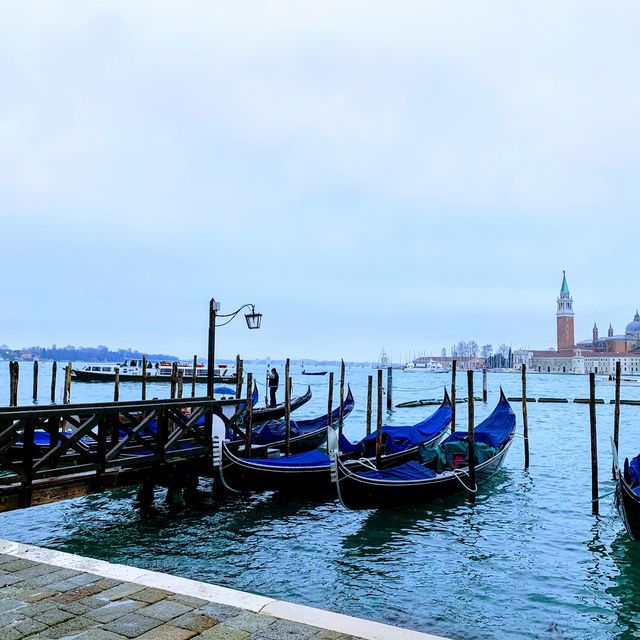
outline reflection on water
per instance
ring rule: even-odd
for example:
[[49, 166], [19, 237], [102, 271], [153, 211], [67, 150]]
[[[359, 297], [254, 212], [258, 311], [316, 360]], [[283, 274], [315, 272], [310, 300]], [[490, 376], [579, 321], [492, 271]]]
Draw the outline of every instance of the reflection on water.
[[[270, 494], [204, 500], [200, 509], [174, 513], [164, 507], [159, 490], [156, 513], [142, 516], [134, 505], [135, 490], [125, 490], [0, 515], [0, 536], [158, 570], [427, 631], [457, 639], [604, 639], [640, 637], [640, 545], [630, 542], [608, 496], [602, 500], [600, 519], [591, 516], [588, 409], [583, 405], [530, 404], [529, 409], [531, 467], [524, 471], [522, 438], [514, 440], [503, 470], [481, 488], [474, 505], [462, 494], [431, 505], [400, 510], [347, 512], [331, 496], [321, 502]], [[589, 379], [579, 376], [530, 376], [529, 396], [586, 397]], [[394, 373], [395, 402], [441, 395], [442, 375]], [[360, 438], [365, 420], [367, 376], [371, 370], [351, 368], [348, 373], [357, 404], [344, 429], [347, 437]], [[614, 409], [608, 405], [598, 406], [601, 495], [611, 490], [609, 444]], [[633, 455], [640, 449], [636, 428], [640, 407], [621, 408], [620, 455]], [[519, 375], [489, 374], [489, 403], [475, 405], [478, 422], [492, 410], [501, 383], [508, 395], [519, 395]], [[391, 411], [385, 419], [391, 424], [412, 424], [434, 411], [435, 406]], [[313, 382], [314, 398], [301, 411], [301, 417], [312, 417], [326, 410], [326, 381]], [[99, 385], [83, 387], [77, 383], [73, 392], [75, 400], [105, 399]], [[5, 392], [6, 377], [0, 362], [0, 398]], [[457, 412], [460, 429], [467, 423], [464, 406]], [[607, 401], [613, 395], [613, 387], [597, 389]], [[624, 397], [640, 397], [640, 389], [624, 389]], [[130, 398], [140, 391], [135, 385], [123, 390]], [[308, 381], [294, 373], [294, 381], [302, 387]], [[520, 424], [520, 406], [514, 406]]]

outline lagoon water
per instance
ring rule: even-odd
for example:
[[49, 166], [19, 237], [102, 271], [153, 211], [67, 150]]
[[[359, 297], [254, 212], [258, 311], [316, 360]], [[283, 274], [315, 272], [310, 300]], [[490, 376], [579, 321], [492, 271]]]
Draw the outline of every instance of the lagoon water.
[[[591, 515], [589, 416], [587, 404], [528, 404], [531, 458], [529, 470], [523, 470], [523, 439], [515, 440], [501, 472], [480, 489], [475, 505], [462, 496], [434, 505], [391, 511], [348, 512], [332, 497], [324, 501], [292, 500], [270, 493], [228, 498], [201, 510], [172, 513], [162, 507], [162, 490], [157, 491], [158, 514], [143, 518], [133, 505], [134, 490], [122, 490], [0, 515], [0, 537], [165, 572], [460, 639], [623, 639], [640, 637], [640, 544], [629, 541], [610, 494], [602, 499], [599, 518]], [[395, 371], [394, 376], [394, 403], [412, 399], [440, 397], [449, 375]], [[588, 397], [588, 376], [529, 375], [528, 396]], [[346, 370], [357, 404], [345, 424], [345, 434], [355, 440], [364, 432], [367, 376], [376, 372], [355, 366]], [[610, 439], [613, 421], [613, 405], [598, 405], [600, 494], [612, 492]], [[310, 383], [315, 396], [294, 415], [310, 418], [326, 411], [328, 377], [305, 377], [294, 367], [294, 396]], [[621, 406], [620, 457], [636, 455], [640, 450], [640, 406]], [[520, 396], [520, 374], [489, 373], [489, 402], [475, 404], [476, 423], [485, 417], [495, 405], [501, 384], [508, 395]], [[110, 400], [111, 385], [74, 382], [71, 401]], [[384, 417], [387, 424], [411, 424], [426, 417], [435, 407], [396, 409]], [[29, 403], [31, 394], [30, 365], [24, 364], [21, 373], [21, 403]], [[8, 403], [8, 363], [0, 363], [0, 405]], [[49, 397], [48, 363], [41, 363], [40, 389], [43, 400]], [[139, 398], [139, 384], [121, 384], [121, 399]], [[167, 397], [168, 384], [150, 385], [149, 396]], [[622, 398], [640, 398], [640, 385], [622, 387]], [[613, 386], [598, 385], [598, 397], [613, 398]], [[466, 425], [466, 404], [457, 405], [459, 427]], [[466, 396], [466, 373], [458, 376], [458, 396]], [[520, 435], [522, 427], [520, 403], [513, 403]], [[475, 375], [476, 396], [481, 394], [482, 377]], [[263, 381], [265, 371], [263, 366], [250, 368]]]

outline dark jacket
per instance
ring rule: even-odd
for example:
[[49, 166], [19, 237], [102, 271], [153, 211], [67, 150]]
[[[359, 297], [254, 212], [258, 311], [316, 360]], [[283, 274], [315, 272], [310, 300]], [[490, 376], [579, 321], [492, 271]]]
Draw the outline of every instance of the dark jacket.
[[279, 385], [279, 375], [276, 370], [276, 372], [271, 372], [269, 375], [269, 387], [272, 388], [277, 388]]

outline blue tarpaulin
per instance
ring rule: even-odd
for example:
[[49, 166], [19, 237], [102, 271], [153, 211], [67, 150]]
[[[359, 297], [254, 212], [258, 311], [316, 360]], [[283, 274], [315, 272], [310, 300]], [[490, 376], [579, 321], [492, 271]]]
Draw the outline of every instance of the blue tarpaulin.
[[388, 469], [362, 471], [358, 471], [357, 475], [362, 477], [383, 480], [407, 481], [414, 480], [422, 480], [436, 477], [436, 472], [429, 468], [415, 461], [411, 461]]

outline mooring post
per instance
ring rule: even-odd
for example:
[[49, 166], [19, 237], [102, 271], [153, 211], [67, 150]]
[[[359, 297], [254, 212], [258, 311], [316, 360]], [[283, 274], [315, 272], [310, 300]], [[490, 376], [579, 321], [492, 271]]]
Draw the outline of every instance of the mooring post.
[[252, 424], [253, 402], [252, 396], [253, 380], [253, 374], [249, 372], [247, 375], [247, 384], [246, 407], [245, 438], [245, 455], [250, 458], [251, 457], [252, 439]]
[[[619, 435], [620, 407], [620, 397], [621, 375], [621, 360], [616, 361], [615, 380], [615, 389], [614, 412], [614, 421], [613, 438], [616, 450], [618, 449]], [[612, 472], [613, 478], [615, 481], [617, 470], [614, 462], [612, 465]]]
[[285, 453], [287, 456], [291, 454], [290, 447], [290, 421], [291, 399], [291, 390], [289, 373], [290, 367], [290, 360], [288, 357], [285, 362], [285, 429]]
[[39, 365], [38, 360], [34, 360], [33, 365], [33, 391], [32, 398], [34, 403], [37, 403], [38, 397], [38, 381]]
[[177, 396], [180, 400], [183, 396], [183, 370], [179, 368], [178, 372], [177, 389]]
[[119, 395], [120, 375], [120, 371], [119, 366], [115, 368], [114, 392], [113, 400], [115, 402], [119, 401]]
[[387, 370], [387, 410], [391, 410], [393, 407], [393, 403], [392, 399], [393, 391], [392, 368], [390, 365]]
[[475, 471], [476, 464], [475, 455], [474, 409], [474, 403], [473, 376], [474, 372], [473, 369], [467, 369], [468, 401], [468, 453], [469, 475], [469, 500], [473, 502], [475, 499], [476, 484]]
[[9, 367], [10, 379], [10, 400], [9, 402], [10, 406], [16, 406], [17, 402], [19, 382], [18, 383], [19, 375], [19, 363], [16, 361], [10, 361]]
[[486, 403], [488, 399], [487, 388], [487, 369], [486, 367], [482, 369], [483, 377], [483, 392], [482, 396], [483, 398], [483, 402]]
[[343, 359], [341, 359], [340, 385], [339, 391], [340, 393], [340, 400], [339, 423], [339, 433], [343, 432], [342, 431], [342, 427], [344, 416], [344, 406], [343, 408], [344, 400], [344, 394], [345, 372], [345, 364]]
[[197, 364], [197, 355], [194, 355], [193, 362], [192, 380], [191, 397], [195, 397], [196, 393], [196, 386]]
[[51, 403], [55, 403], [56, 387], [57, 366], [57, 362], [55, 360], [52, 364], [52, 368], [51, 391]]
[[142, 366], [142, 376], [141, 399], [146, 401], [146, 389], [147, 367], [147, 362], [146, 355], [143, 355]]
[[154, 483], [150, 480], [146, 480], [138, 487], [137, 498], [140, 509], [144, 512], [149, 510], [152, 508], [154, 500]]
[[453, 358], [452, 363], [452, 370], [451, 393], [451, 401], [452, 405], [451, 410], [451, 433], [455, 433], [456, 421], [456, 380], [457, 360]]
[[243, 379], [243, 361], [238, 354], [236, 360], [236, 398], [240, 399], [242, 395]]
[[333, 424], [332, 415], [333, 394], [334, 378], [334, 372], [331, 371], [329, 374], [328, 399], [328, 415], [327, 419], [330, 426]]
[[63, 404], [70, 404], [71, 384], [72, 364], [69, 362], [65, 368], [65, 378], [63, 396]]
[[170, 396], [173, 400], [176, 396], [177, 386], [177, 362], [173, 362], [172, 364], [171, 379]]
[[377, 385], [377, 419], [376, 442], [376, 466], [379, 467], [381, 463], [382, 451], [382, 419], [383, 397], [383, 370], [378, 368]]
[[366, 435], [371, 435], [372, 417], [372, 395], [373, 375], [368, 375], [367, 402], [366, 427]]
[[523, 426], [524, 454], [524, 464], [525, 468], [529, 468], [529, 450], [528, 427], [527, 398], [526, 369], [526, 364], [522, 363], [522, 404]]
[[590, 423], [591, 457], [591, 464], [592, 476], [591, 480], [592, 488], [592, 512], [595, 516], [599, 514], [598, 483], [597, 437], [596, 410], [595, 395], [596, 397], [595, 384], [595, 373], [591, 372], [589, 375], [590, 391], [589, 403]]

